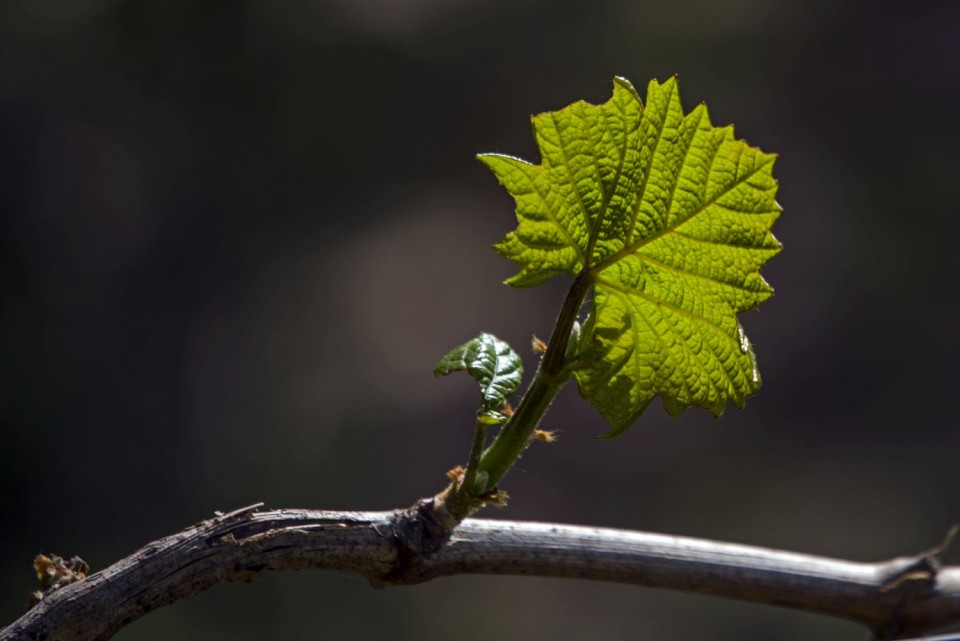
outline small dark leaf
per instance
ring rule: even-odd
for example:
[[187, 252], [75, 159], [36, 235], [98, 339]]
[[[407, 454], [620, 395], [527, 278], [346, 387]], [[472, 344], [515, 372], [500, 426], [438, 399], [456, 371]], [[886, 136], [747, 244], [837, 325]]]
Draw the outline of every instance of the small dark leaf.
[[523, 371], [522, 360], [507, 343], [490, 334], [483, 333], [474, 339], [455, 348], [440, 361], [434, 370], [435, 376], [447, 375], [455, 371], [467, 371], [481, 386], [482, 404], [477, 417], [484, 423], [491, 424], [502, 422], [505, 417], [499, 410], [504, 406], [509, 396], [516, 392], [521, 383]]

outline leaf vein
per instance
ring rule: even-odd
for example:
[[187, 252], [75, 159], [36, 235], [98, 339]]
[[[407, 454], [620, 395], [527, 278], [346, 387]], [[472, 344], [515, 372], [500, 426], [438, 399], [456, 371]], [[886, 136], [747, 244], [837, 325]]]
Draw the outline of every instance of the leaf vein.
[[561, 225], [557, 216], [550, 207], [545, 197], [537, 185], [535, 180], [531, 180], [531, 183], [544, 208], [545, 213], [547, 214], [551, 221], [560, 231], [569, 244], [574, 250], [582, 265], [584, 261], [584, 257], [578, 245], [574, 242], [567, 229]]
[[[622, 298], [628, 307], [633, 309], [637, 317], [645, 324], [661, 347], [666, 359], [670, 360], [675, 372], [680, 374], [681, 386], [688, 396], [692, 394], [679, 363], [674, 356], [669, 345], [667, 345], [661, 333], [657, 331], [656, 327], [630, 297], [629, 293], [622, 290], [616, 290], [617, 294]], [[639, 344], [640, 336], [635, 324], [631, 324], [634, 336], [634, 341], [631, 348], [631, 353], [636, 357], [636, 346]], [[636, 377], [640, 381], [640, 359], [635, 357], [633, 361]]]
[[604, 194], [604, 199], [595, 225], [591, 232], [588, 242], [587, 249], [585, 253], [587, 262], [584, 263], [584, 268], [589, 269], [590, 263], [593, 259], [593, 253], [595, 245], [599, 236], [601, 227], [613, 196], [616, 192], [621, 178], [626, 156], [626, 153], [630, 138], [629, 130], [624, 132], [623, 141], [619, 149], [618, 166], [610, 189], [608, 193]]
[[[735, 249], [762, 251], [773, 251], [776, 247], [756, 244], [740, 243], [735, 243], [726, 241], [703, 238], [691, 235], [678, 230], [674, 230], [674, 234], [694, 242], [716, 246], [727, 247]], [[639, 256], [639, 250], [637, 253]]]
[[[556, 112], [553, 112], [552, 117], [557, 134], [561, 138], [559, 148], [561, 154], [563, 158], [563, 164], [567, 174], [572, 190], [575, 195], [583, 215], [585, 225], [589, 230], [590, 224], [590, 219], [589, 212], [584, 202], [577, 183], [571, 171], [570, 162], [563, 140], [562, 127], [558, 122]], [[572, 238], [568, 235], [571, 244], [576, 248], [582, 264], [586, 265], [590, 257], [580, 251], [579, 245], [574, 242]]]
[[[687, 159], [694, 140], [696, 136], [696, 129], [691, 136], [683, 152], [683, 156], [677, 169], [677, 173], [674, 179], [670, 194], [665, 209], [666, 220], [669, 221], [670, 213], [680, 180], [683, 173], [683, 168], [686, 164]], [[687, 124], [687, 120], [683, 119], [680, 126], [683, 127]], [[702, 115], [698, 117], [695, 127], [699, 125]]]
[[633, 243], [626, 246], [614, 254], [593, 266], [592, 271], [599, 272], [628, 255], [635, 252], [644, 246], [665, 235], [674, 231], [679, 227], [688, 222], [708, 209], [720, 198], [745, 182], [773, 160], [769, 160], [758, 166], [750, 173], [739, 179], [689, 214], [671, 225], [666, 226], [659, 231], [640, 239]]
[[[643, 201], [651, 170], [666, 128], [667, 118], [666, 112], [657, 132], [657, 137], [643, 174], [643, 182], [637, 192], [637, 200], [634, 206], [632, 214], [631, 222], [628, 228], [627, 237], [627, 246], [631, 243], [635, 231], [640, 209]], [[671, 86], [671, 94], [667, 99], [667, 104], [672, 97], [672, 93], [675, 89]], [[647, 98], [649, 107], [650, 98], [648, 94]]]
[[641, 298], [655, 305], [662, 305], [695, 322], [702, 323], [711, 328], [731, 342], [737, 342], [721, 326], [714, 321], [703, 316], [697, 315], [667, 301], [657, 298], [637, 289], [610, 281], [598, 277], [595, 282], [600, 285], [619, 292], [624, 295]]
[[741, 284], [725, 281], [703, 274], [687, 270], [658, 260], [638, 251], [635, 254], [638, 259], [649, 264], [672, 271], [681, 275], [685, 275], [719, 285], [727, 287], [753, 294], [760, 293], [766, 290], [760, 289], [753, 289]]

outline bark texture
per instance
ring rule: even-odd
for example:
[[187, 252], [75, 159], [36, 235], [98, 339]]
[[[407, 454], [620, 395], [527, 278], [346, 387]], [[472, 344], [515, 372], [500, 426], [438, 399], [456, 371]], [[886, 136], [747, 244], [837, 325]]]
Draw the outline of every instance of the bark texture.
[[263, 572], [312, 568], [358, 572], [376, 586], [414, 584], [442, 576], [466, 574], [519, 575], [591, 579], [670, 589], [789, 607], [851, 620], [867, 626], [878, 639], [901, 639], [960, 622], [960, 567], [941, 567], [940, 558], [951, 537], [931, 551], [878, 563], [859, 563], [704, 540], [620, 530], [551, 524], [467, 519], [451, 530], [442, 510], [427, 499], [408, 509], [384, 512], [333, 512], [295, 509], [258, 511], [259, 505], [214, 517], [147, 545], [114, 565], [69, 584], [51, 587], [28, 612], [0, 632], [0, 641], [72, 641], [108, 639], [124, 626], [148, 612], [225, 581], [252, 581]]

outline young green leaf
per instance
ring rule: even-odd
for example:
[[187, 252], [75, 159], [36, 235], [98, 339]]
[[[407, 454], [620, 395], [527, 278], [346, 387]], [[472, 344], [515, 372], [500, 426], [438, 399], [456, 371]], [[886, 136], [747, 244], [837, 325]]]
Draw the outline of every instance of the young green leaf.
[[515, 393], [521, 384], [523, 371], [522, 360], [507, 343], [490, 334], [482, 333], [477, 337], [455, 348], [440, 361], [434, 370], [435, 376], [447, 375], [455, 371], [467, 371], [481, 386], [482, 402], [477, 419], [486, 424], [494, 424], [502, 422], [506, 417], [499, 411], [504, 407], [509, 396]]
[[665, 408], [674, 415], [695, 404], [719, 416], [730, 399], [740, 407], [761, 385], [754, 354], [735, 314], [756, 307], [773, 293], [758, 271], [781, 247], [769, 230], [780, 213], [772, 171], [775, 158], [734, 138], [732, 127], [712, 127], [704, 104], [684, 116], [675, 79], [649, 83], [646, 107], [628, 80], [615, 78], [613, 97], [602, 106], [578, 102], [561, 110], [533, 117], [533, 130], [543, 160], [539, 166], [503, 154], [479, 156], [516, 200], [519, 225], [495, 249], [518, 264], [521, 271], [506, 282], [519, 287], [537, 285], [560, 273], [587, 273], [593, 288], [593, 309], [583, 329], [585, 342], [574, 371], [581, 392], [613, 426], [612, 436], [628, 428], [656, 395], [662, 397]]

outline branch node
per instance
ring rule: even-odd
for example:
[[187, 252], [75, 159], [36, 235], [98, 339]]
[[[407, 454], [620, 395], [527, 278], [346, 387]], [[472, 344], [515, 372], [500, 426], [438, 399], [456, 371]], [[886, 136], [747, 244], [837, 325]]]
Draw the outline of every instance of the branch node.
[[893, 568], [891, 574], [879, 587], [879, 592], [884, 599], [891, 601], [890, 616], [874, 629], [874, 640], [894, 639], [911, 632], [908, 622], [904, 621], [903, 612], [909, 605], [928, 596], [935, 590], [938, 573], [942, 567], [944, 556], [951, 546], [960, 529], [960, 524], [954, 524], [939, 544], [917, 555], [893, 560], [891, 564]]
[[390, 524], [390, 535], [397, 548], [397, 556], [392, 568], [383, 576], [371, 579], [371, 583], [376, 587], [395, 585], [415, 584], [425, 580], [420, 571], [423, 560], [436, 552], [448, 541], [453, 530], [460, 522], [452, 516], [438, 497], [418, 500], [412, 507], [397, 512], [392, 518]]

